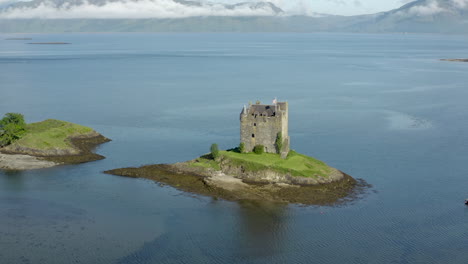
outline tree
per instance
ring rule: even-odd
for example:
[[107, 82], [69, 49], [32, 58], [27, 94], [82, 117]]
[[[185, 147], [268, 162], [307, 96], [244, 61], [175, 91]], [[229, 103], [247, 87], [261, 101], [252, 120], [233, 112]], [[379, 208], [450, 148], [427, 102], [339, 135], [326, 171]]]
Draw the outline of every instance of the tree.
[[275, 143], [276, 149], [278, 154], [281, 154], [282, 148], [283, 150], [283, 143], [282, 132], [278, 132], [277, 135]]
[[238, 149], [240, 153], [244, 153], [245, 151], [245, 146], [244, 142], [242, 142], [239, 144], [239, 148]]
[[0, 146], [4, 146], [8, 145], [21, 138], [25, 134], [26, 130], [26, 124], [24, 120], [24, 115], [17, 113], [6, 113], [0, 121]]
[[264, 153], [264, 151], [265, 147], [262, 145], [256, 145], [253, 150], [253, 151], [255, 154], [259, 154], [259, 155]]
[[215, 143], [213, 143], [210, 148], [212, 158], [215, 160], [219, 157], [219, 149], [217, 144]]

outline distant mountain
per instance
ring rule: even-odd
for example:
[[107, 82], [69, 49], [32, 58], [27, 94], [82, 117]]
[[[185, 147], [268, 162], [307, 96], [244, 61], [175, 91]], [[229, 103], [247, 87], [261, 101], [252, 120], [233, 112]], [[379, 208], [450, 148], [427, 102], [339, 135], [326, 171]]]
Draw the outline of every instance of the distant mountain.
[[359, 22], [351, 24], [348, 28], [349, 31], [374, 32], [410, 32], [433, 33], [468, 33], [468, 0], [419, 0], [407, 4], [397, 9], [385, 12], [367, 16]]
[[223, 4], [204, 1], [168, 0], [36, 0], [29, 2], [20, 2], [0, 8], [0, 32], [164, 32], [367, 32], [382, 33], [386, 32], [415, 33], [445, 33], [468, 34], [468, 0], [417, 0], [390, 11], [375, 14], [355, 16], [339, 16], [310, 13], [306, 15], [292, 15], [269, 2], [246, 2], [234, 4]]
[[[42, 5], [55, 7], [59, 9], [71, 9], [77, 6], [89, 6], [91, 5], [101, 7], [107, 4], [118, 3], [123, 1], [121, 0], [35, 0], [31, 1], [27, 1], [12, 3], [10, 2], [9, 8], [37, 8]], [[242, 9], [261, 10], [272, 10], [271, 15], [275, 15], [285, 13], [282, 9], [273, 4], [269, 2], [244, 2], [233, 4], [224, 4], [204, 1], [204, 2], [197, 1], [175, 0], [169, 0], [168, 2], [172, 2], [188, 7], [200, 8], [201, 7], [221, 7], [230, 10]], [[140, 1], [136, 0], [133, 0], [135, 1], [130, 1], [136, 3]], [[4, 7], [5, 10], [8, 7]]]

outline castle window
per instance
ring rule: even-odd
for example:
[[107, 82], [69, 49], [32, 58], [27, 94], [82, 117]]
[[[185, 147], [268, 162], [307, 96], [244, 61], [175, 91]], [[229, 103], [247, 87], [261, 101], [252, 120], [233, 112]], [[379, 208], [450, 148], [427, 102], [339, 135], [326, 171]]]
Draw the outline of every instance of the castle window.
[[256, 135], [252, 134], [252, 138], [255, 138], [255, 136]]
[[252, 125], [256, 126], [258, 124], [255, 123]]

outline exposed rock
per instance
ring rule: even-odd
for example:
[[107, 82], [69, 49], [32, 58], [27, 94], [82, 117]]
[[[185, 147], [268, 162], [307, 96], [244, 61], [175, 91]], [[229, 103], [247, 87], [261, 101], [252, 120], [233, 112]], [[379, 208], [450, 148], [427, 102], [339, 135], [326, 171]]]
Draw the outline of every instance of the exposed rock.
[[329, 183], [343, 179], [344, 174], [335, 168], [331, 168], [332, 172], [328, 176], [328, 178], [320, 177], [315, 178], [309, 177], [298, 177], [287, 174], [282, 173], [272, 170], [267, 169], [258, 171], [249, 171], [245, 170], [242, 166], [234, 166], [227, 162], [222, 161], [220, 164], [222, 172], [229, 175], [236, 175], [234, 176], [241, 179], [246, 182], [259, 183], [283, 183], [293, 185], [313, 185]]
[[51, 161], [47, 161], [39, 159], [39, 158], [28, 155], [14, 154], [4, 154], [0, 153], [0, 169], [15, 170], [24, 170], [44, 168], [52, 167], [58, 165], [57, 163]]
[[56, 150], [54, 149], [45, 151], [41, 150], [17, 147], [6, 147], [0, 149], [0, 169], [21, 170], [37, 169], [50, 167], [63, 164], [75, 164], [99, 160], [106, 158], [93, 152], [96, 146], [109, 141], [109, 139], [94, 131], [93, 132], [78, 137], [70, 138], [73, 148], [65, 150]]

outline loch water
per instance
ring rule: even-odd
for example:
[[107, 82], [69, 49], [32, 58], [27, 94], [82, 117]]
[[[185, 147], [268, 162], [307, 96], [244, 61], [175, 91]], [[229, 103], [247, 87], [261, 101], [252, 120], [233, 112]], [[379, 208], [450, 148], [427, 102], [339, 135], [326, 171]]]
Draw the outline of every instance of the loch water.
[[[108, 158], [85, 164], [28, 171], [0, 171], [0, 263], [340, 263], [468, 263], [468, 207], [462, 203], [468, 196], [468, 63], [439, 61], [443, 58], [463, 58], [468, 56], [468, 36], [392, 34], [196, 34], [146, 34], [114, 33], [110, 34], [0, 34], [0, 113], [21, 112], [29, 123], [54, 118], [89, 126], [113, 140], [98, 147], [97, 152]], [[239, 114], [244, 104], [257, 99], [269, 103], [275, 97], [289, 102], [289, 125], [292, 149], [316, 157], [356, 178], [364, 179], [373, 186], [363, 198], [340, 207], [285, 205], [245, 202], [229, 202], [186, 193], [143, 179], [134, 179], [102, 174], [103, 170], [154, 163], [169, 163], [191, 159], [207, 152], [211, 143], [218, 143], [222, 149], [237, 146], [239, 138]], [[35, 42], [69, 42], [69, 45], [31, 45], [29, 40], [4, 40], [12, 37], [30, 37]]]

